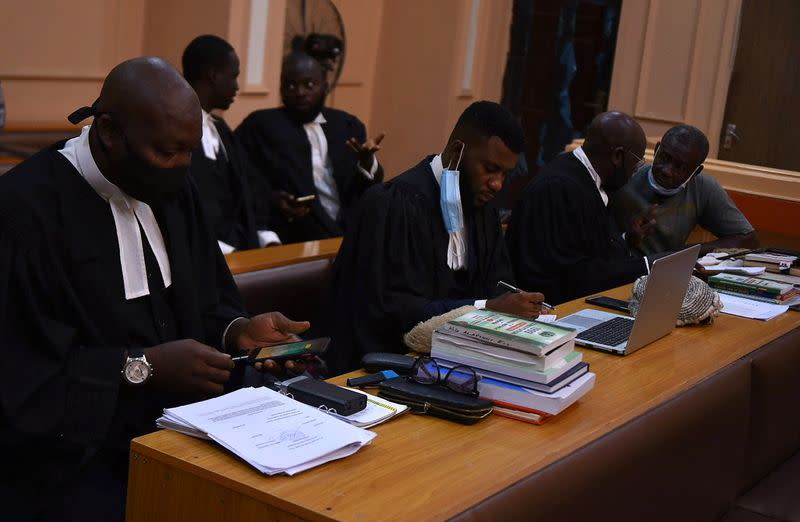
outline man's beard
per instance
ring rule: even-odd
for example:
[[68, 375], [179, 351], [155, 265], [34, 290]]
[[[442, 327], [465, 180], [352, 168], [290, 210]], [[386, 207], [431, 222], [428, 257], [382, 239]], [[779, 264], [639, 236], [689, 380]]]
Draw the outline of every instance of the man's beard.
[[310, 108], [303, 110], [289, 107], [284, 104], [286, 110], [292, 120], [301, 124], [306, 124], [312, 122], [321, 111], [325, 103], [326, 96], [322, 95], [318, 103]]
[[475, 198], [475, 194], [471, 187], [472, 178], [465, 161], [461, 166], [459, 177], [459, 186], [462, 205], [462, 209], [465, 215], [471, 215], [476, 211]]

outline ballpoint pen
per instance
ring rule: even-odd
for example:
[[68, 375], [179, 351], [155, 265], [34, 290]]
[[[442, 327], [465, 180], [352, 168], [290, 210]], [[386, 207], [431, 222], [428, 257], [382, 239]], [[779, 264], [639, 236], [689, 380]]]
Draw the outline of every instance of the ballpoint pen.
[[[498, 286], [501, 286], [513, 293], [521, 293], [522, 290], [506, 282], [502, 281], [498, 281]], [[556, 309], [551, 305], [545, 302], [541, 302], [540, 305], [544, 308], [551, 310]]]

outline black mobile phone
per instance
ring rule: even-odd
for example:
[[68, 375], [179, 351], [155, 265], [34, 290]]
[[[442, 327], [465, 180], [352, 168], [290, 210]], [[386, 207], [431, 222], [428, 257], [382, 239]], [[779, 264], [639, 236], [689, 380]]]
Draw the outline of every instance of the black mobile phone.
[[277, 362], [304, 358], [323, 354], [326, 350], [331, 338], [324, 337], [310, 340], [306, 340], [271, 346], [264, 347], [247, 355], [233, 358], [235, 362], [244, 362], [247, 364], [252, 364], [269, 359], [275, 360]]
[[599, 295], [586, 298], [584, 302], [594, 305], [607, 308], [626, 313], [629, 313], [628, 302], [624, 300], [613, 298], [606, 296]]

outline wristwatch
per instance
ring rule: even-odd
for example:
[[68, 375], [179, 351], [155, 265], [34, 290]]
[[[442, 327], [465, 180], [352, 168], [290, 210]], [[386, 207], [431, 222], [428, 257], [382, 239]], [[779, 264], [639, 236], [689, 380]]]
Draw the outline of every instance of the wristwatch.
[[147, 362], [143, 349], [129, 349], [126, 361], [121, 372], [124, 380], [129, 384], [136, 386], [143, 385], [153, 374], [153, 367]]

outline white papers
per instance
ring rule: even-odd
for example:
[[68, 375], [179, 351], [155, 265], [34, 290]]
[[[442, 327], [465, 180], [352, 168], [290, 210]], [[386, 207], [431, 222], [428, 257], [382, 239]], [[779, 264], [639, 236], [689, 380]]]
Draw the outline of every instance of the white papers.
[[539, 315], [536, 319], [537, 321], [547, 323], [551, 323], [557, 320], [557, 314], [542, 314], [544, 315]]
[[727, 266], [713, 265], [715, 266], [706, 266], [705, 270], [710, 272], [714, 271], [719, 272], [725, 272], [742, 274], [751, 275], [759, 275], [765, 273], [766, 267]]
[[744, 261], [740, 259], [730, 259], [719, 261], [718, 258], [728, 256], [724, 253], [710, 253], [701, 258], [696, 262], [703, 266], [704, 270], [710, 272], [725, 272], [738, 273], [750, 275], [756, 275], [763, 274], [767, 268], [762, 266], [754, 267], [748, 267], [744, 266]]
[[191, 435], [200, 432], [237, 455], [263, 473], [268, 474], [284, 473], [291, 475], [329, 461], [351, 455], [374, 438], [375, 434], [343, 422], [317, 409], [298, 402], [270, 389], [262, 388], [244, 388], [219, 397], [180, 407], [165, 409], [163, 417], [159, 419], [159, 425]]
[[721, 312], [732, 315], [748, 318], [764, 320], [768, 320], [784, 313], [788, 310], [788, 305], [781, 305], [764, 302], [723, 293], [720, 293], [720, 298], [724, 306]]
[[363, 394], [367, 396], [367, 405], [364, 409], [348, 416], [342, 416], [328, 411], [327, 413], [348, 423], [363, 428], [368, 428], [384, 422], [397, 415], [403, 414], [408, 410], [408, 406], [401, 404], [389, 401], [383, 398], [375, 396], [354, 388], [344, 388], [351, 391]]

